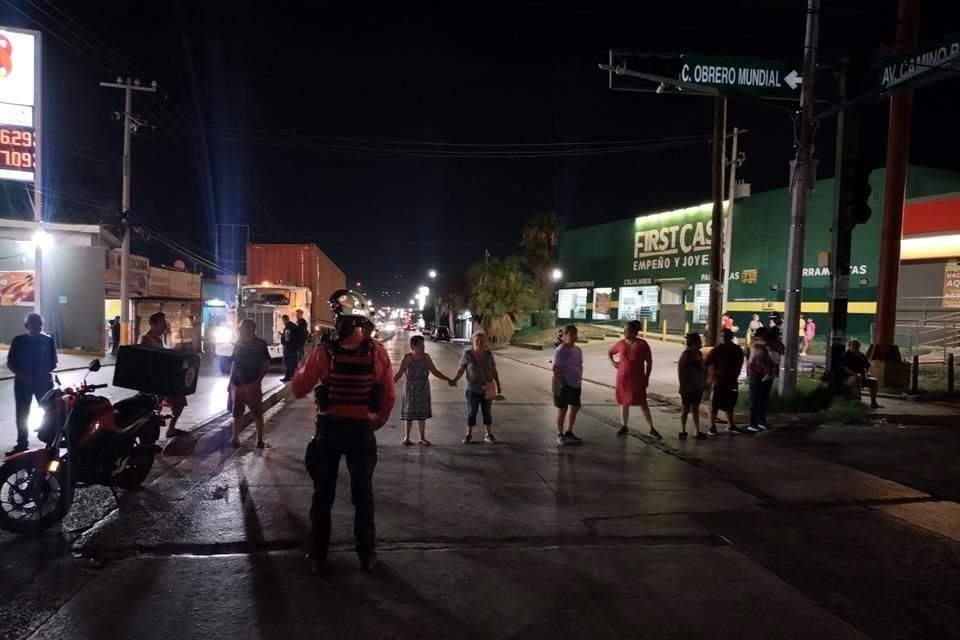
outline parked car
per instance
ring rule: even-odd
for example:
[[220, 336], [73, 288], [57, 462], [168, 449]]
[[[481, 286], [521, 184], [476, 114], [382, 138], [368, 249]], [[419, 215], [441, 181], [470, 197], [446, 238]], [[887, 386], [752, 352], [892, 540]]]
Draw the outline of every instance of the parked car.
[[444, 341], [451, 342], [451, 337], [449, 329], [447, 326], [439, 326], [434, 329], [431, 338], [436, 342]]

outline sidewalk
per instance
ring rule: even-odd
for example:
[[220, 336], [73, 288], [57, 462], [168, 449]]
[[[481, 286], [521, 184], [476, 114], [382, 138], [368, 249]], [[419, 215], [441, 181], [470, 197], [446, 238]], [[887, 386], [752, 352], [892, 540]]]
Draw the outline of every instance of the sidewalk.
[[[57, 372], [73, 371], [86, 369], [91, 361], [98, 356], [93, 356], [58, 353], [58, 365]], [[6, 367], [8, 350], [4, 349], [0, 351], [0, 381], [14, 378], [12, 372]], [[107, 354], [98, 358], [103, 366], [113, 366], [115, 359], [112, 355]]]
[[[930, 403], [894, 398], [881, 398], [883, 408], [871, 412], [872, 418], [892, 424], [941, 426], [960, 426], [960, 405], [942, 402]], [[675, 342], [654, 339], [648, 340], [652, 353], [654, 364], [647, 395], [652, 399], [680, 406], [676, 367], [683, 346]], [[614, 388], [616, 371], [609, 363], [607, 353], [615, 341], [611, 340], [593, 341], [581, 346], [584, 356], [584, 379], [589, 382]], [[504, 357], [544, 369], [552, 369], [552, 350], [537, 351], [511, 346], [496, 352], [497, 357]], [[823, 356], [807, 356], [807, 362], [823, 361]], [[741, 393], [746, 393], [746, 389], [741, 387]]]

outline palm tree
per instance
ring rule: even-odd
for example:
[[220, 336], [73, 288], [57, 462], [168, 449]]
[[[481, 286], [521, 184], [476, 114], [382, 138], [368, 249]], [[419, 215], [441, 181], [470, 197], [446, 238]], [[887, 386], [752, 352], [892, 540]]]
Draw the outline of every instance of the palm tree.
[[529, 277], [522, 269], [521, 260], [517, 257], [513, 256], [503, 260], [488, 257], [484, 262], [474, 264], [469, 271], [471, 286], [470, 306], [473, 313], [479, 317], [482, 325], [490, 340], [494, 342], [506, 342], [515, 334], [517, 316], [536, 307], [537, 301], [531, 287]]
[[541, 311], [549, 310], [551, 304], [553, 292], [553, 282], [551, 278], [551, 272], [556, 263], [556, 257], [559, 245], [560, 237], [564, 224], [563, 220], [552, 211], [548, 213], [542, 213], [535, 216], [525, 225], [521, 244], [523, 261], [533, 275], [533, 287], [537, 295]]

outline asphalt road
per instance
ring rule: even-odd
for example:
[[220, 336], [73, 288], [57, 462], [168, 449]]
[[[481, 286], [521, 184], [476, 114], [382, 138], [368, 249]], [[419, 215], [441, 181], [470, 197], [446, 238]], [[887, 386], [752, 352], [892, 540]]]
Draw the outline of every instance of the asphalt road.
[[[303, 447], [311, 432], [312, 408], [306, 400], [277, 407], [267, 424], [271, 450], [242, 449], [183, 459], [160, 458], [148, 486], [138, 493], [120, 495], [120, 508], [101, 499], [78, 505], [63, 529], [32, 540], [0, 534], [0, 638], [272, 638], [276, 637], [427, 638], [641, 637], [646, 638], [960, 638], [960, 506], [921, 482], [949, 488], [953, 452], [914, 443], [949, 431], [931, 431], [916, 439], [880, 426], [869, 431], [872, 454], [858, 457], [864, 435], [835, 429], [728, 437], [702, 442], [677, 440], [678, 412], [667, 406], [654, 407], [654, 419], [666, 440], [653, 443], [636, 421], [630, 438], [615, 437], [617, 409], [606, 386], [586, 385], [578, 431], [585, 442], [579, 446], [556, 446], [548, 371], [499, 356], [505, 399], [493, 408], [498, 443], [463, 445], [463, 391], [436, 380], [428, 436], [435, 446], [402, 447], [399, 411], [378, 434], [380, 458], [376, 473], [377, 519], [381, 566], [372, 577], [359, 573], [352, 549], [352, 514], [346, 470], [342, 467], [336, 503], [330, 577], [309, 577], [302, 563], [311, 485], [302, 465]], [[453, 374], [461, 346], [428, 345], [440, 370]], [[395, 359], [405, 350], [402, 336], [388, 344]], [[899, 463], [881, 451], [885, 442], [900, 453]]]

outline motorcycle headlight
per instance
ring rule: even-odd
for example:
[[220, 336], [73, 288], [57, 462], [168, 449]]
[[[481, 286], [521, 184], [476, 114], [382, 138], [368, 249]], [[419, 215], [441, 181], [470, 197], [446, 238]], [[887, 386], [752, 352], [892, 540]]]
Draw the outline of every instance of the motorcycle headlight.
[[215, 328], [214, 333], [214, 338], [216, 343], [220, 344], [234, 342], [234, 334], [230, 328], [223, 326]]

